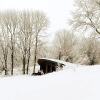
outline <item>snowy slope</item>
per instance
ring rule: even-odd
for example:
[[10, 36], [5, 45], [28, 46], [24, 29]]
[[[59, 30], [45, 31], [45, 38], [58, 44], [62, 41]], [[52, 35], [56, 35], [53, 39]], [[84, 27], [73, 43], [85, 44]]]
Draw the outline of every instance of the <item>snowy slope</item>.
[[[54, 72], [46, 75], [40, 76], [18, 76], [10, 77], [0, 78], [0, 100], [100, 100], [100, 66], [82, 66], [71, 64], [67, 64], [69, 65], [65, 67], [64, 70], [58, 72]], [[68, 67], [69, 66], [71, 67]]]

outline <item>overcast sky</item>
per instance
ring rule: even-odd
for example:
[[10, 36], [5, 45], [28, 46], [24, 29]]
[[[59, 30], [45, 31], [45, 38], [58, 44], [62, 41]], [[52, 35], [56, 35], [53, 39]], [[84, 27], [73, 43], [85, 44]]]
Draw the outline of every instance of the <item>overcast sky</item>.
[[48, 32], [50, 33], [54, 33], [58, 30], [62, 29], [67, 28], [67, 23], [68, 19], [70, 16], [71, 11], [73, 6], [73, 0], [0, 0], [0, 8], [1, 10], [14, 9], [20, 10], [21, 8], [21, 10], [24, 9], [30, 9], [44, 11], [47, 15], [50, 21], [49, 30]]

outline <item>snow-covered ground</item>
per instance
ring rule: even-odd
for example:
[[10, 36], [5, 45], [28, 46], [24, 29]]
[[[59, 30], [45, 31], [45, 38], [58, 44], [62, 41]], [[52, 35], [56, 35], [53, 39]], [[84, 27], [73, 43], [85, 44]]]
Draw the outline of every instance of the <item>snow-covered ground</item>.
[[64, 69], [60, 71], [51, 73], [46, 75], [40, 76], [16, 76], [0, 78], [0, 100], [100, 100], [100, 65], [94, 66], [84, 66], [72, 64], [68, 63], [66, 67], [64, 67]]

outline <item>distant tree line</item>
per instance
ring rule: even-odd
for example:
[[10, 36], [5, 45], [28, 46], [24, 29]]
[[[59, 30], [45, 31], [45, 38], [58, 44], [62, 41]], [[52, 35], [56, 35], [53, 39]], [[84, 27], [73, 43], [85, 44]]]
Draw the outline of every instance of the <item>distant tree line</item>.
[[54, 49], [50, 51], [51, 52], [49, 53], [54, 55], [50, 55], [50, 57], [66, 61], [67, 62], [76, 63], [86, 65], [91, 65], [100, 64], [100, 39], [95, 37], [94, 35], [88, 36], [90, 37], [85, 37], [84, 35], [82, 36], [77, 36], [74, 34], [66, 30], [61, 30], [57, 32], [53, 41], [52, 49], [53, 47]]

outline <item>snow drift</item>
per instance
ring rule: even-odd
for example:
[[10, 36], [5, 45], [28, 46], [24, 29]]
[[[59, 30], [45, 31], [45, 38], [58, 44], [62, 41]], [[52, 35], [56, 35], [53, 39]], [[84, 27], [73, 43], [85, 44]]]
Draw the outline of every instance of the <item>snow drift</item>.
[[64, 69], [64, 70], [56, 72], [51, 73], [46, 75], [40, 76], [18, 76], [1, 78], [0, 81], [0, 99], [3, 100], [100, 100], [100, 66], [81, 66], [72, 64], [68, 64]]

